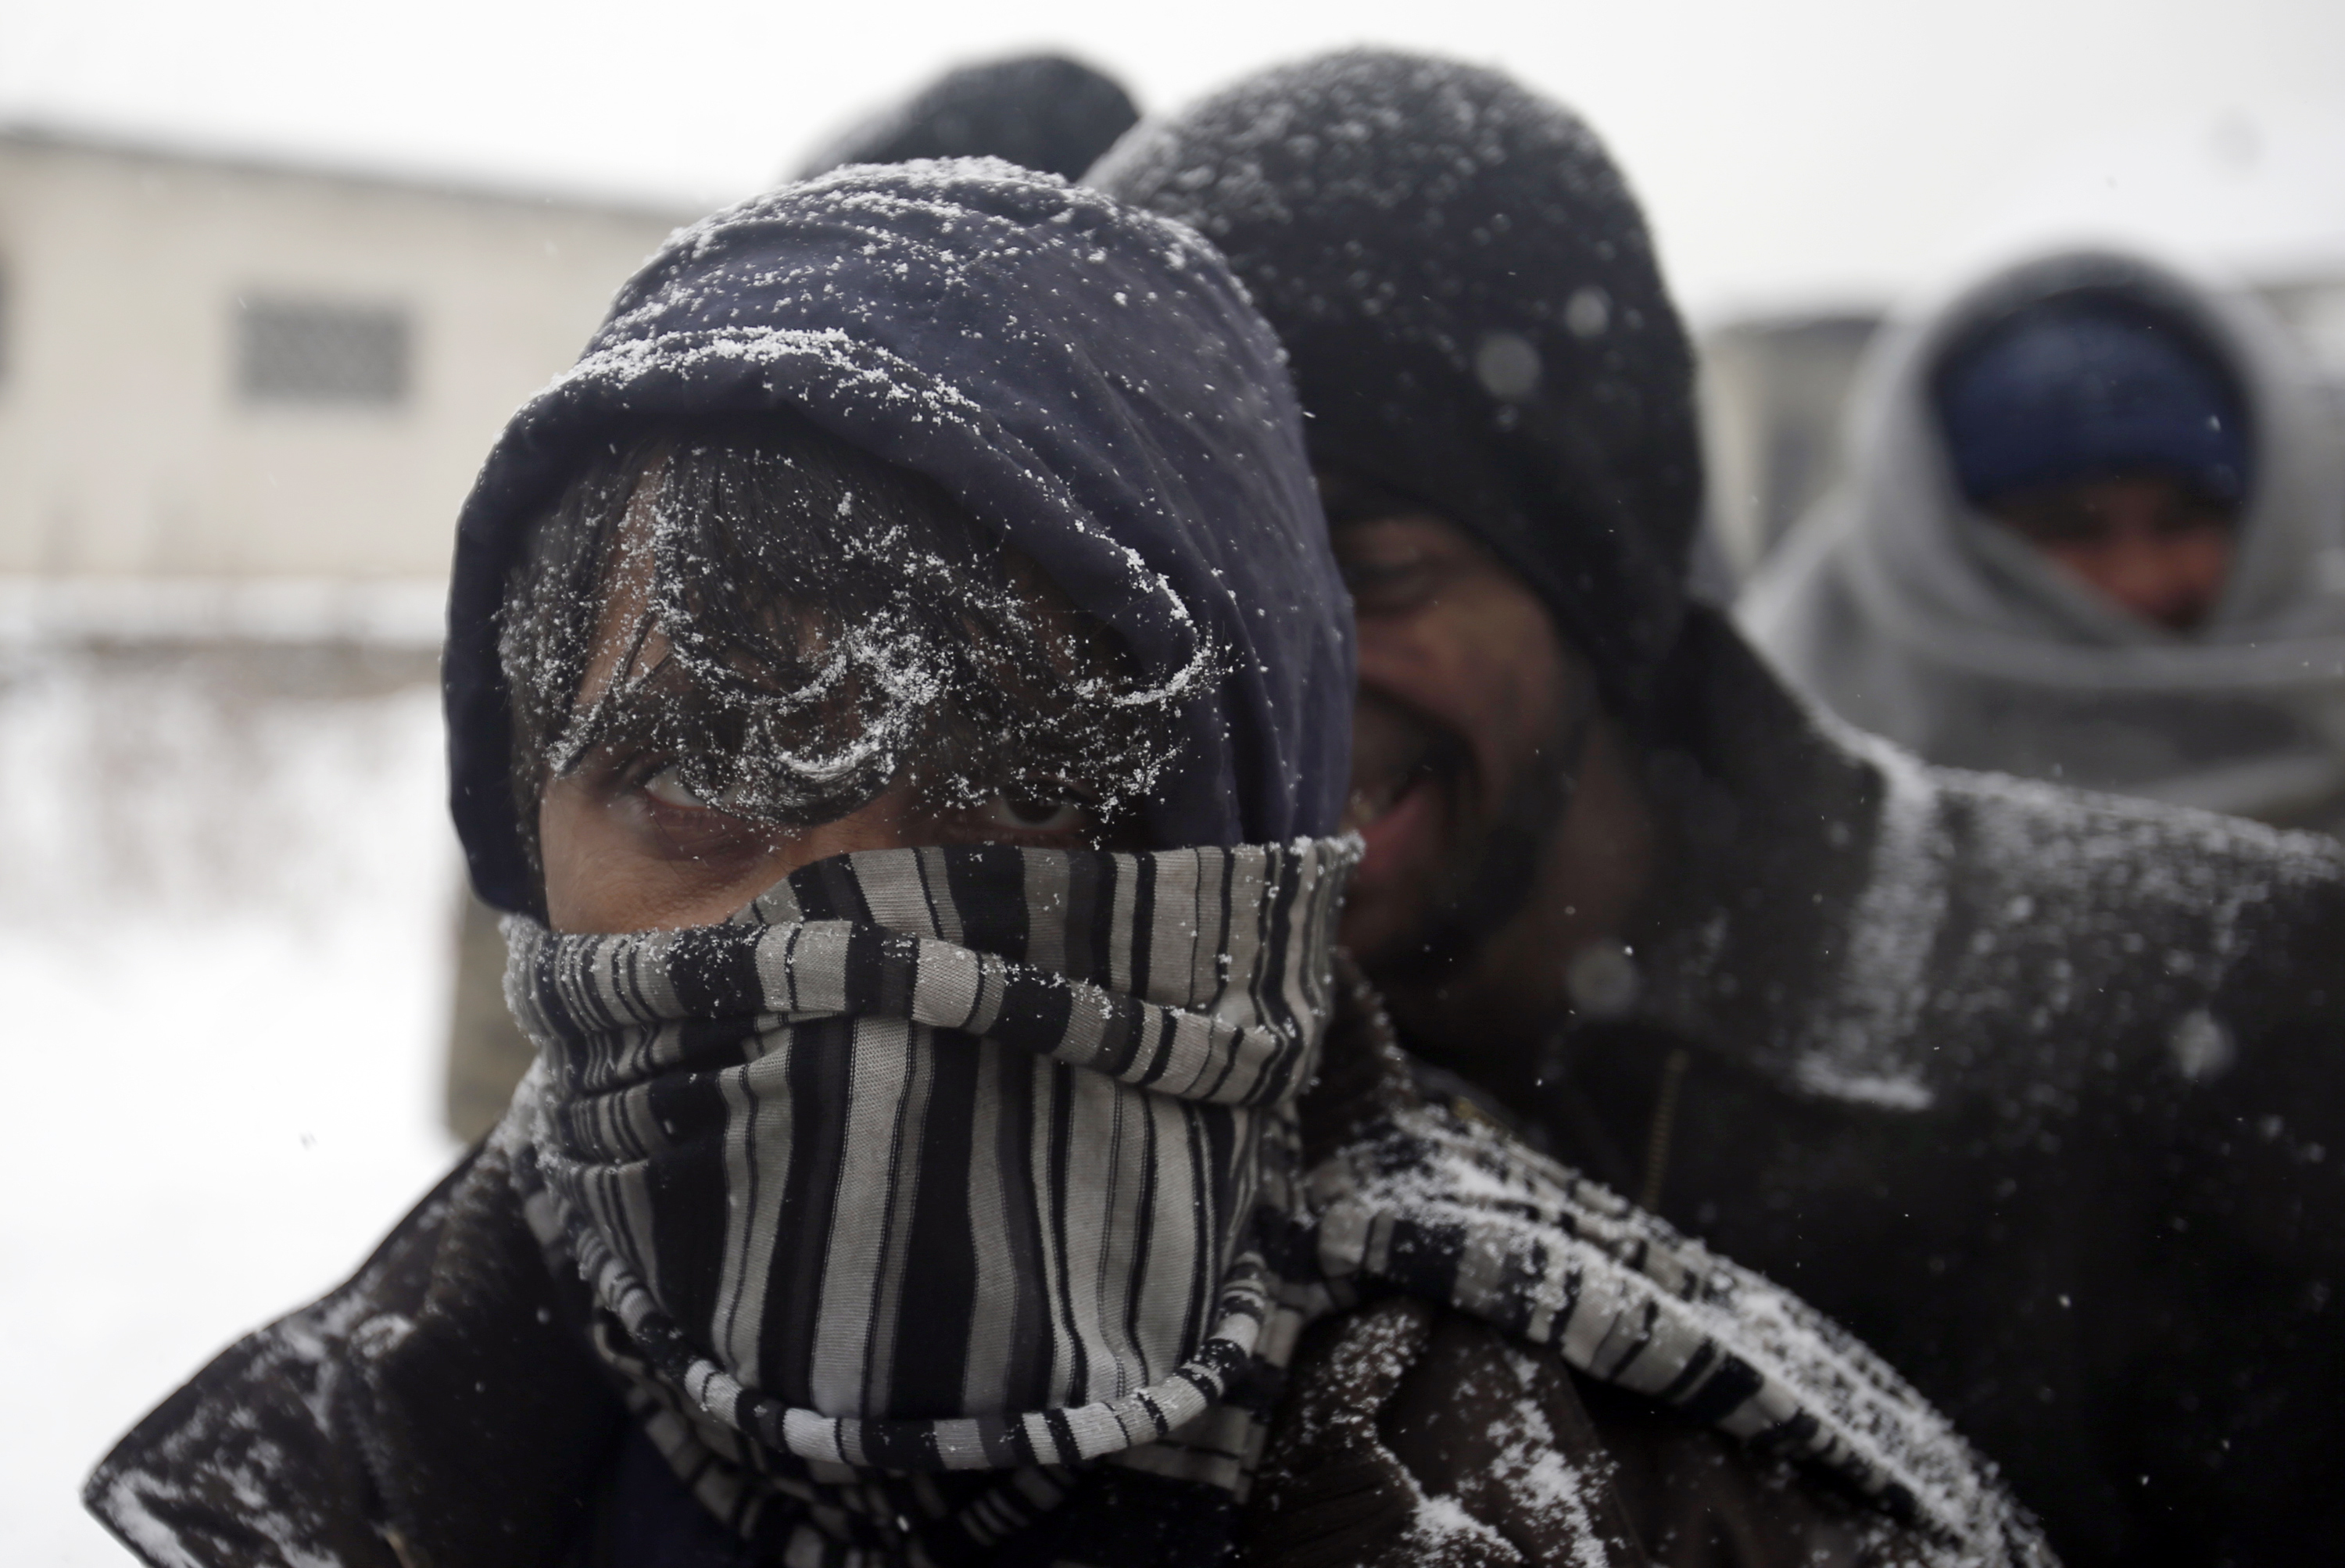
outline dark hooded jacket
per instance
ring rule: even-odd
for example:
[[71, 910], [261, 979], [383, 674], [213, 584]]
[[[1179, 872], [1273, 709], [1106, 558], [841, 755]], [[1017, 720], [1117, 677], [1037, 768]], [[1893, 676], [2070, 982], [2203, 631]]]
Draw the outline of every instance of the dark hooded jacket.
[[2335, 1301], [2345, 1257], [2345, 858], [2331, 840], [2203, 814], [1928, 766], [1815, 716], [1712, 611], [1696, 609], [1676, 668], [1671, 734], [1651, 753], [1650, 777], [1687, 830], [1671, 937], [1638, 957], [1642, 994], [1623, 1017], [1556, 1019], [1553, 1093], [1525, 1107], [1555, 1148], [1729, 1253], [1790, 1282], [1884, 1352], [1997, 1460], [2069, 1562], [2205, 1563], [2317, 1561], [2345, 1546], [2345, 1343]]
[[[1212, 250], [1186, 230], [996, 163], [853, 171], [760, 199], [680, 234], [626, 289], [580, 364], [517, 414], [485, 468], [461, 522], [446, 673], [455, 811], [482, 894], [509, 909], [532, 900], [507, 783], [510, 732], [495, 647], [495, 617], [523, 527], [594, 445], [647, 418], [783, 407], [930, 477], [1030, 554], [1081, 608], [1115, 626], [1148, 674], [1181, 666], [1206, 638], [1225, 651], [1183, 718], [1187, 765], [1163, 787], [1156, 841], [1217, 843], [1325, 831], [1341, 795], [1351, 670], [1344, 620], [1276, 346]], [[1513, 1278], [1480, 1278], [1458, 1231], [1393, 1232], [1382, 1277], [1410, 1277], [1397, 1295], [1321, 1318], [1290, 1359], [1244, 1512], [1183, 1505], [1144, 1469], [1088, 1470], [1071, 1497], [986, 1560], [1018, 1564], [1084, 1560], [1384, 1565], [1718, 1562], [2047, 1562], [2030, 1527], [1944, 1421], [1836, 1330], [1606, 1196], [1584, 1211], [1616, 1237], [1602, 1267], [1660, 1280], [1701, 1330], [1661, 1344], [1594, 1329], [1577, 1362], [1446, 1302], [1470, 1286], [1527, 1323], [1599, 1321]], [[578, 1282], [550, 1267], [514, 1180], [520, 1132], [470, 1156], [340, 1289], [232, 1348], [140, 1423], [91, 1478], [90, 1506], [149, 1563], [359, 1568], [744, 1568], [749, 1554], [666, 1467], [588, 1344]], [[1412, 1117], [1483, 1162], [1472, 1188], [1563, 1195], [1573, 1178], [1423, 1107], [1371, 994], [1355, 982], [1325, 1045], [1323, 1077], [1300, 1113], [1304, 1157], [1350, 1158], [1368, 1129]], [[1718, 1428], [1771, 1438], [1824, 1469], [1812, 1483]], [[1575, 1257], [1578, 1232], [1556, 1227], [1548, 1250]]]
[[1620, 708], [1639, 709], [1679, 631], [1701, 497], [1690, 341], [1666, 292], [1636, 200], [1594, 135], [1576, 117], [1496, 73], [1411, 56], [1360, 51], [1267, 72], [1126, 137], [1085, 178], [1105, 190], [1194, 226], [1223, 249], [1286, 345], [1315, 461], [1462, 519], [1547, 601]]
[[1996, 1458], [2070, 1562], [2286, 1562], [2345, 1552], [2345, 1344], [2335, 1299], [2345, 1271], [2345, 867], [2335, 845], [2228, 821], [1931, 768], [1813, 716], [1682, 583], [1699, 489], [1690, 366], [1636, 207], [1600, 148], [1572, 116], [1487, 70], [1365, 51], [1266, 73], [1125, 138], [1089, 178], [1213, 238], [1290, 347], [1315, 457], [1422, 502], [1477, 535], [1546, 599], [1644, 740], [1647, 785], [1675, 840], [1675, 862], [1655, 900], [1670, 936], [1635, 957], [1634, 998], [1539, 1021], [1548, 1089], [1501, 1108], [1555, 1151], [1801, 1291], [1888, 1354]]

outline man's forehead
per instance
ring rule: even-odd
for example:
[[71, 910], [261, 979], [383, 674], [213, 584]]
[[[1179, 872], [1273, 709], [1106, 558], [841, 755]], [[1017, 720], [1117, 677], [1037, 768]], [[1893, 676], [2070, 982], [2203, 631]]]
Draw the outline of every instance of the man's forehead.
[[1497, 558], [1471, 532], [1436, 509], [1403, 494], [1364, 482], [1359, 484], [1322, 473], [1320, 478], [1331, 543], [1340, 558], [1365, 550], [1404, 547], [1419, 555], [1474, 556], [1519, 580], [1519, 575]]

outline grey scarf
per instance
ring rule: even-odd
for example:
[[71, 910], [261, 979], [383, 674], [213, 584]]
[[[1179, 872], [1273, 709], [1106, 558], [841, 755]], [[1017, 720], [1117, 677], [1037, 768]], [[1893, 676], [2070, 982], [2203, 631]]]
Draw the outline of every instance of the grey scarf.
[[[2003, 272], [1883, 336], [1852, 397], [1849, 479], [1788, 537], [1736, 607], [1753, 640], [1795, 681], [1842, 718], [1942, 764], [2002, 771], [2296, 825], [2345, 831], [2345, 481], [2333, 412], [2277, 323], [2253, 300], [2134, 259], [2090, 253], [2054, 257]], [[2193, 321], [2227, 351], [2249, 393], [2255, 474], [2228, 584], [2207, 626], [2185, 636], [2110, 606], [1964, 502], [1954, 479], [1928, 388], [1946, 349], [1976, 324], [2035, 300], [2085, 285], [2137, 298]]]

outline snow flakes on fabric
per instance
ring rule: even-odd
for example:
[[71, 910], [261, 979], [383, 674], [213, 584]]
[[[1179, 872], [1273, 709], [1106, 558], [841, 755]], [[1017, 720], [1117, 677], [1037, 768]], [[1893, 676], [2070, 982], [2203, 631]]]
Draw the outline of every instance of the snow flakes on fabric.
[[981, 524], [1034, 560], [1076, 606], [1120, 636], [1143, 685], [1166, 685], [1210, 653], [1221, 678], [1201, 682], [1167, 737], [1182, 754], [1152, 809], [1150, 836], [1166, 845], [1274, 840], [1333, 829], [1345, 786], [1351, 673], [1349, 628], [1278, 346], [1211, 246], [1183, 226], [995, 159], [847, 168], [752, 199], [684, 229], [624, 288], [582, 361], [519, 412], [484, 468], [461, 524], [446, 677], [456, 812], [480, 891], [500, 907], [527, 907], [530, 882], [502, 780], [511, 739], [493, 645], [505, 577], [525, 529], [591, 451], [657, 423], [763, 409], [793, 410], [832, 435], [938, 482]]

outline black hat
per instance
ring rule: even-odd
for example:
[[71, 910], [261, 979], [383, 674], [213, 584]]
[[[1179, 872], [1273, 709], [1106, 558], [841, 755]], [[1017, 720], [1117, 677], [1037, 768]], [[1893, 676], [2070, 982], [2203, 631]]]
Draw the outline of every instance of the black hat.
[[845, 165], [990, 156], [1071, 179], [1080, 175], [1139, 118], [1136, 108], [1123, 88], [1110, 76], [1062, 56], [1022, 56], [953, 69], [909, 100], [858, 125], [808, 162], [801, 174], [805, 178]]
[[1222, 249], [1288, 348], [1316, 461], [1417, 501], [1475, 534], [1544, 596], [1619, 707], [1637, 712], [1679, 631], [1702, 487], [1690, 346], [1664, 288], [1639, 209], [1598, 139], [1575, 116], [1493, 71], [1390, 51], [1349, 51], [1259, 74], [1175, 117], [1134, 130], [1087, 177], [1092, 185], [1197, 227]]

